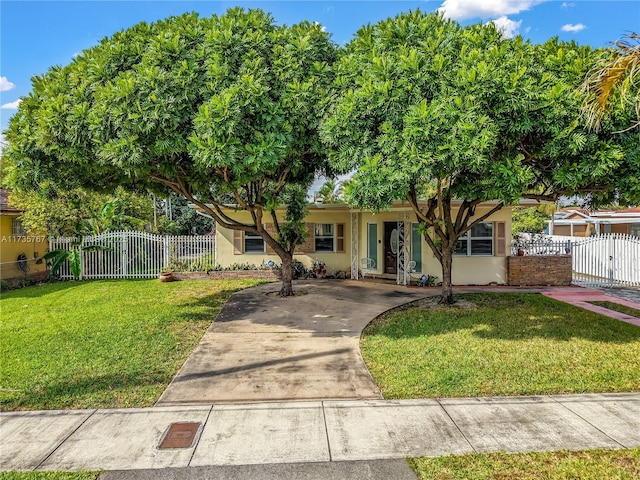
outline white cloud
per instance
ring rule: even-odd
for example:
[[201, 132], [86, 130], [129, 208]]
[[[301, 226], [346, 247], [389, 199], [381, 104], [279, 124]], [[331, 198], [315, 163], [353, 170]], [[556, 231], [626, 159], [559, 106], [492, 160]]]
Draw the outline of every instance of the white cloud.
[[561, 5], [562, 8], [568, 8], [575, 7], [575, 3], [571, 2], [563, 2]]
[[313, 21], [314, 25], [319, 26], [321, 27], [321, 31], [324, 32], [326, 32], [326, 27], [322, 25], [318, 22], [317, 21]]
[[498, 30], [502, 32], [504, 38], [513, 38], [519, 33], [518, 30], [522, 24], [522, 20], [518, 21], [514, 21], [505, 16], [502, 16], [488, 23], [494, 23], [494, 24]]
[[3, 109], [16, 109], [18, 108], [21, 101], [21, 99], [16, 100], [16, 101], [4, 104], [2, 104], [0, 108]]
[[0, 78], [0, 91], [8, 91], [14, 88], [16, 84], [14, 84], [7, 79], [7, 77], [3, 76], [1, 77]]
[[561, 30], [565, 32], [579, 32], [585, 29], [586, 27], [584, 24], [580, 23], [576, 24], [566, 24], [561, 27]]
[[462, 20], [479, 17], [483, 18], [500, 17], [525, 11], [545, 0], [445, 0], [437, 10], [443, 13], [446, 18], [457, 20]]

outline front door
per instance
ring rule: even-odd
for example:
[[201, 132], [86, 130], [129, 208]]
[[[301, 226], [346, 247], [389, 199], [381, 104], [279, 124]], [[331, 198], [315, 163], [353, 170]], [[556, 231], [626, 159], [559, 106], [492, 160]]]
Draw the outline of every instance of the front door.
[[396, 274], [397, 272], [398, 235], [397, 222], [384, 222], [384, 273], [391, 274]]

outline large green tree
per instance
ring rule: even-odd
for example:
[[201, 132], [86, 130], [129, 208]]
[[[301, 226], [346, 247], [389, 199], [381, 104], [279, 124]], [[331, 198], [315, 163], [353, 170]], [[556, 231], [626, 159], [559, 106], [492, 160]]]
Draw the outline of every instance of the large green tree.
[[[292, 295], [291, 270], [293, 250], [303, 241], [306, 192], [316, 172], [326, 173], [326, 158], [317, 133], [322, 99], [331, 80], [331, 67], [337, 50], [320, 25], [306, 22], [291, 26], [277, 26], [270, 15], [261, 11], [234, 8], [222, 15], [204, 19], [192, 13], [151, 24], [142, 23], [116, 34], [83, 53], [66, 67], [56, 67], [33, 80], [33, 92], [23, 100], [6, 133], [9, 146], [4, 152], [12, 166], [13, 184], [24, 189], [36, 188], [42, 180], [101, 189], [119, 185], [138, 190], [172, 190], [203, 209], [223, 227], [260, 235], [282, 260], [282, 296]], [[285, 208], [283, 217], [275, 215], [279, 207]], [[249, 213], [244, 217], [235, 214], [234, 209]]]
[[150, 197], [136, 194], [118, 188], [111, 194], [97, 193], [78, 188], [70, 189], [46, 182], [41, 182], [37, 191], [13, 191], [10, 196], [11, 204], [25, 211], [20, 218], [26, 230], [34, 234], [45, 234], [51, 236], [64, 236], [93, 235], [116, 230], [135, 230], [152, 223], [152, 203]]
[[[376, 210], [387, 209], [396, 198], [406, 200], [413, 209], [429, 246], [442, 266], [443, 302], [453, 302], [451, 276], [453, 254], [459, 237], [500, 209], [525, 197], [555, 201], [560, 194], [589, 192], [591, 202], [606, 201], [618, 195], [640, 198], [638, 142], [629, 135], [612, 135], [617, 123], [623, 124], [631, 112], [617, 112], [597, 134], [586, 130], [577, 120], [582, 96], [577, 90], [598, 53], [587, 48], [552, 40], [543, 45], [532, 45], [519, 38], [505, 40], [492, 24], [463, 27], [440, 16], [415, 11], [362, 28], [344, 49], [336, 66], [335, 93], [321, 132], [330, 150], [330, 160], [339, 172], [355, 171], [347, 196], [350, 203]], [[477, 210], [478, 204], [496, 199], [497, 205], [489, 210]]]

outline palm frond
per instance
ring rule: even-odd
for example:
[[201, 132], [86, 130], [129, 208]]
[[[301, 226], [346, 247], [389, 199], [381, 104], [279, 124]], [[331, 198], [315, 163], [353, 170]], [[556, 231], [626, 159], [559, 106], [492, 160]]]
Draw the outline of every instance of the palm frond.
[[616, 90], [624, 98], [630, 94], [635, 95], [636, 111], [638, 108], [639, 92], [634, 91], [634, 79], [640, 69], [640, 35], [633, 33], [628, 35], [622, 40], [615, 43], [616, 49], [614, 56], [596, 65], [581, 88], [587, 93], [582, 109], [582, 113], [586, 120], [588, 125], [596, 131], [600, 129], [600, 123], [609, 106], [610, 100]]

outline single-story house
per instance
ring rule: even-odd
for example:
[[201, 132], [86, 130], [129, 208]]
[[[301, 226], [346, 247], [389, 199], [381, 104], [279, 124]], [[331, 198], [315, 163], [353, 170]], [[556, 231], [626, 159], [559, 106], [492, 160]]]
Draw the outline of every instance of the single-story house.
[[548, 229], [549, 235], [579, 237], [585, 237], [596, 235], [614, 233], [625, 234], [640, 237], [640, 207], [635, 207], [619, 210], [604, 210], [590, 211], [575, 209], [569, 209], [565, 211], [556, 212], [552, 221], [549, 221], [549, 225]]
[[[328, 274], [335, 272], [344, 272], [347, 278], [357, 278], [362, 273], [397, 279], [398, 283], [407, 284], [412, 279], [416, 280], [424, 274], [436, 276], [441, 281], [441, 266], [420, 234], [414, 213], [406, 203], [397, 203], [389, 210], [378, 214], [340, 204], [315, 203], [309, 206], [306, 221], [309, 234], [304, 243], [298, 249], [294, 257], [309, 269], [316, 260], [324, 263]], [[507, 284], [507, 257], [510, 253], [512, 208], [504, 207], [473, 228], [469, 233], [459, 240], [453, 264], [453, 283], [459, 285]], [[279, 264], [279, 259], [260, 237], [235, 230], [230, 230], [218, 225], [216, 231], [216, 262], [224, 268], [237, 264], [253, 264], [257, 266], [273, 261]], [[249, 212], [237, 211], [230, 215], [239, 221], [250, 222]], [[495, 203], [487, 202], [476, 207], [476, 216], [493, 208]], [[274, 228], [269, 224], [265, 224], [266, 229]]]
[[0, 189], [0, 280], [8, 280], [34, 274], [43, 275], [46, 270], [46, 264], [35, 264], [36, 260], [47, 252], [48, 240], [45, 235], [39, 236], [27, 235], [20, 220], [20, 216], [24, 212], [8, 204], [9, 191], [5, 189]]

